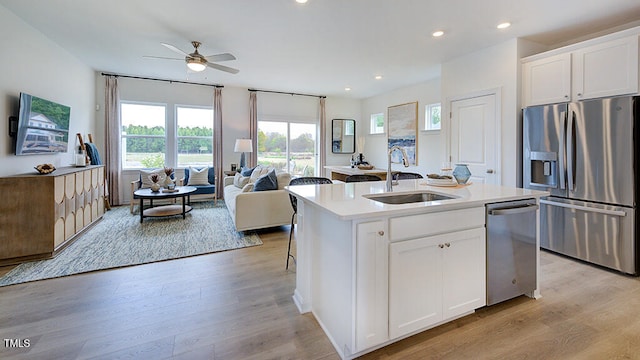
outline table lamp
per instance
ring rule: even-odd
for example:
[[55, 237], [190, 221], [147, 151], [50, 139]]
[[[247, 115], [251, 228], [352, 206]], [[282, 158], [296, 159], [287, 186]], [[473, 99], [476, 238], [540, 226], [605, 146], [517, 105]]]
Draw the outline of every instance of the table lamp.
[[251, 139], [237, 139], [235, 143], [234, 152], [239, 152], [241, 153], [240, 162], [239, 167], [240, 165], [240, 169], [244, 168], [246, 164], [245, 156], [245, 152], [251, 152], [253, 151]]

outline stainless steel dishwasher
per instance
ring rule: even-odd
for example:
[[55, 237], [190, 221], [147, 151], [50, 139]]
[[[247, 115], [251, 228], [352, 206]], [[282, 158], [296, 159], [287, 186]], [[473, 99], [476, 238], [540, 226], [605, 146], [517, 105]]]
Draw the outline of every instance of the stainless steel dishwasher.
[[536, 287], [536, 211], [538, 207], [534, 199], [486, 204], [487, 256], [487, 305], [491, 305], [525, 294], [532, 293]]

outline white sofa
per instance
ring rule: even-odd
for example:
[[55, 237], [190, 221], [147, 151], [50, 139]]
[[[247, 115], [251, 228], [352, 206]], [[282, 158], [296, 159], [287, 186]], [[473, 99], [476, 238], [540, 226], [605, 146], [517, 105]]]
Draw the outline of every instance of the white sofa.
[[278, 190], [256, 191], [252, 191], [254, 181], [260, 176], [266, 173], [268, 169], [259, 167], [255, 169], [250, 177], [238, 181], [238, 177], [224, 177], [224, 200], [232, 218], [234, 224], [237, 231], [251, 230], [286, 225], [290, 224], [293, 213], [293, 209], [288, 194], [283, 188], [288, 185], [290, 179], [290, 175], [286, 173], [278, 173]]

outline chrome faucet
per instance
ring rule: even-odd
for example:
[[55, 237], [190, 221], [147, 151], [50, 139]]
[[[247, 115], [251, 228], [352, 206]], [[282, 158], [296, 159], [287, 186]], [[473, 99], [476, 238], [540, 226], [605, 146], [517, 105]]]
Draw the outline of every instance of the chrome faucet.
[[[388, 166], [386, 178], [386, 192], [392, 192], [394, 183], [392, 180], [391, 163], [391, 156], [393, 151], [397, 150], [401, 151], [402, 157], [402, 162], [405, 168], [409, 166], [408, 156], [404, 148], [397, 145], [393, 145], [388, 151]], [[394, 184], [397, 185], [397, 180]]]

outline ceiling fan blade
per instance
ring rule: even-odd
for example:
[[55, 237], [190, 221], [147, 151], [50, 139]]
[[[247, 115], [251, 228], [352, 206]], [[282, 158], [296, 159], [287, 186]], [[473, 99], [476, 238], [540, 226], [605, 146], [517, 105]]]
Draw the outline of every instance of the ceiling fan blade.
[[167, 57], [151, 56], [147, 56], [145, 55], [142, 57], [147, 58], [155, 59], [172, 60], [177, 60], [184, 61], [184, 58], [171, 58]]
[[171, 50], [184, 56], [188, 56], [190, 55], [186, 53], [174, 46], [169, 44], [163, 43], [160, 44]]
[[221, 54], [220, 54], [205, 56], [206, 59], [211, 62], [216, 62], [234, 60], [237, 58], [235, 56], [229, 53], [223, 53]]
[[209, 62], [207, 62], [207, 66], [212, 68], [234, 74], [237, 74], [239, 71], [240, 70], [229, 67], [213, 63]]

